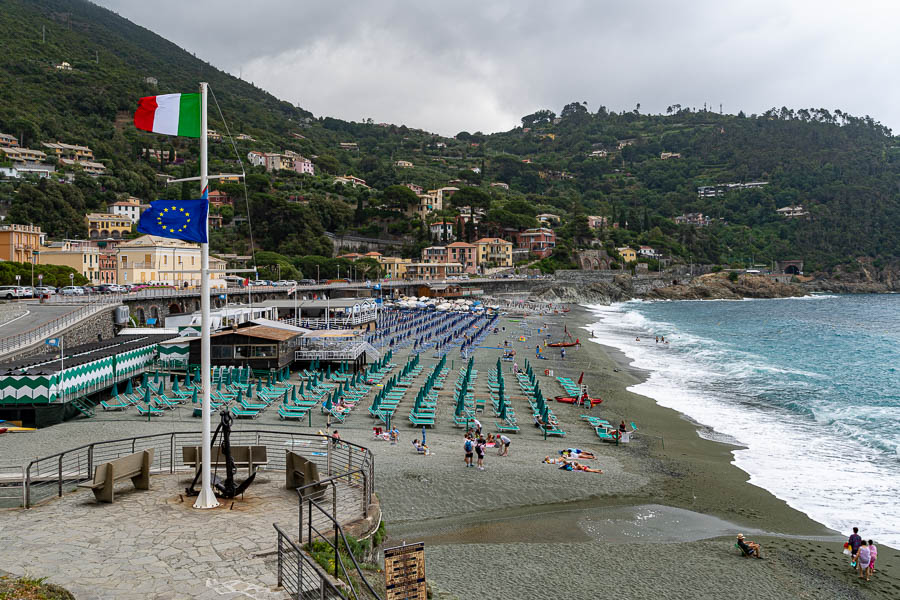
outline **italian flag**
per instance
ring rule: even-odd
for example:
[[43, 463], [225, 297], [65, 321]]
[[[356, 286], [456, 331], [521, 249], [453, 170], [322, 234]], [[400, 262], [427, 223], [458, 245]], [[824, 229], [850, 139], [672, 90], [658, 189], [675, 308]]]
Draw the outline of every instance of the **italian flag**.
[[201, 98], [199, 93], [185, 94], [178, 93], [144, 97], [139, 100], [138, 108], [134, 115], [134, 124], [139, 129], [161, 134], [201, 138]]

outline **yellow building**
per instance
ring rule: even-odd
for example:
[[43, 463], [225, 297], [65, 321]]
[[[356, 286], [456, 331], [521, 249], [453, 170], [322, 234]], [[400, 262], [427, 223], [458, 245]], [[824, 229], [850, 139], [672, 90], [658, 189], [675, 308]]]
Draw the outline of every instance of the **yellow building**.
[[39, 251], [46, 234], [42, 232], [39, 226], [13, 224], [0, 227], [0, 260], [4, 261], [25, 262], [31, 262], [35, 251]]
[[118, 215], [105, 213], [91, 213], [85, 216], [85, 222], [91, 239], [102, 239], [109, 238], [118, 239], [124, 237], [132, 231], [132, 223], [131, 219], [122, 215]]
[[384, 270], [384, 277], [391, 279], [403, 279], [406, 274], [408, 266], [412, 263], [412, 259], [407, 259], [389, 256], [383, 256], [376, 258]]
[[47, 149], [48, 153], [59, 158], [65, 158], [80, 161], [84, 160], [89, 161], [93, 159], [93, 152], [89, 147], [78, 145], [68, 144], [59, 142], [51, 143], [44, 142], [41, 146]]
[[481, 266], [490, 263], [498, 267], [509, 267], [513, 266], [512, 255], [513, 243], [499, 238], [482, 238], [475, 242], [478, 265]]
[[95, 284], [103, 283], [100, 274], [100, 249], [86, 241], [74, 240], [66, 240], [62, 242], [55, 242], [41, 248], [37, 258], [36, 264], [66, 266], [72, 268]]
[[[169, 285], [177, 287], [198, 287], [200, 283], [200, 268], [201, 260], [199, 244], [150, 235], [144, 235], [138, 238], [119, 244], [117, 251], [117, 279], [118, 283]], [[210, 256], [210, 287], [215, 288], [226, 288], [225, 275], [226, 261]]]
[[637, 254], [635, 250], [629, 247], [620, 247], [622, 248], [617, 248], [617, 252], [621, 255], [623, 259], [626, 263], [633, 262], [637, 260]]

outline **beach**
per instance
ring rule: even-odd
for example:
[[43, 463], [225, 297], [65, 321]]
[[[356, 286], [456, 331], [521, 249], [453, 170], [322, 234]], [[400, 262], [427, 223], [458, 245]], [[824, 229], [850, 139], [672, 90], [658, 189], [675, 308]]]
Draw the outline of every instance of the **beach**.
[[[644, 378], [618, 351], [590, 342], [581, 327], [593, 320], [587, 311], [573, 306], [570, 313], [526, 319], [504, 315], [497, 323], [503, 330], [487, 337], [475, 354], [475, 396], [487, 398], [487, 377], [507, 341], [513, 345], [520, 368], [528, 357], [567, 437], [547, 440], [531, 425], [530, 411], [512, 373], [513, 362], [502, 362], [507, 391], [522, 429], [511, 437], [510, 456], [501, 458], [492, 447], [487, 450], [484, 471], [463, 467], [463, 431], [453, 426], [452, 383], [465, 362], [457, 352], [448, 356], [448, 386], [439, 396], [435, 427], [426, 430], [430, 455], [416, 454], [410, 442], [423, 434], [406, 420], [413, 394], [400, 403], [396, 423], [402, 435], [398, 445], [373, 439], [367, 399], [338, 428], [342, 438], [371, 448], [375, 455], [375, 486], [387, 528], [386, 546], [419, 541], [426, 542], [426, 576], [437, 598], [594, 598], [607, 593], [619, 598], [900, 598], [900, 553], [881, 544], [877, 572], [871, 582], [859, 582], [840, 549], [849, 532], [834, 532], [790, 507], [765, 490], [747, 483], [748, 475], [731, 464], [733, 446], [700, 438], [697, 423], [626, 389]], [[122, 438], [145, 433], [199, 430], [199, 421], [190, 417], [191, 407], [181, 407], [150, 423], [133, 413], [110, 413], [33, 432], [0, 438], [2, 457], [47, 455], [94, 440]], [[629, 444], [602, 443], [581, 416], [588, 410], [551, 400], [563, 390], [544, 370], [576, 380], [583, 371], [592, 396], [604, 398], [590, 413], [613, 422], [635, 423], [639, 430]], [[541, 462], [568, 446], [591, 450], [598, 458], [584, 462], [604, 473], [568, 472]], [[317, 412], [308, 422], [286, 424], [269, 410], [257, 420], [235, 422], [235, 429], [325, 430], [325, 418]], [[534, 346], [542, 343], [548, 328], [552, 340], [563, 337], [563, 327], [582, 341], [579, 348], [569, 348], [565, 361], [555, 349], [545, 348], [547, 360], [534, 360]], [[738, 532], [762, 544], [764, 560], [743, 558], [734, 543]], [[486, 431], [494, 431], [490, 407], [480, 419]], [[408, 349], [395, 351], [394, 362], [401, 367], [406, 361]], [[426, 368], [437, 361], [428, 351], [419, 355]]]

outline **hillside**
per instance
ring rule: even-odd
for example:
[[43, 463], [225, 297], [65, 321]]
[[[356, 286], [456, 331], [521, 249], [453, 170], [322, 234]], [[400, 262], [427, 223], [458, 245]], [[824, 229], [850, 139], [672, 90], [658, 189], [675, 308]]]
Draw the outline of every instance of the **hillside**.
[[[672, 107], [667, 115], [595, 111], [573, 102], [557, 115], [546, 109], [524, 117], [522, 127], [491, 135], [463, 132], [451, 139], [395, 125], [348, 122], [314, 115], [225, 73], [140, 26], [82, 0], [6, 0], [0, 18], [0, 132], [15, 135], [27, 148], [54, 141], [88, 145], [107, 171], [98, 178], [59, 164], [56, 179], [0, 181], [0, 209], [11, 222], [36, 223], [56, 238], [87, 235], [82, 216], [131, 195], [143, 200], [195, 195], [197, 186], [166, 190], [160, 177], [196, 174], [196, 141], [136, 132], [129, 121], [138, 96], [194, 90], [199, 80], [209, 81], [233, 135], [246, 134], [236, 147], [247, 168], [247, 207], [242, 184], [218, 184], [236, 203], [221, 210], [225, 226], [211, 237], [214, 251], [249, 253], [250, 232], [243, 216], [249, 212], [258, 265], [279, 264], [285, 276], [297, 277], [319, 266], [321, 276], [333, 276], [342, 262], [330, 259], [333, 247], [324, 232], [394, 239], [403, 243], [402, 254], [412, 257], [435, 240], [421, 221], [403, 213], [417, 198], [398, 184], [414, 183], [428, 190], [451, 184], [462, 190], [452, 203], [426, 220], [454, 219], [461, 203], [486, 209], [479, 227], [457, 227], [457, 236], [467, 239], [537, 226], [536, 214], [559, 215], [557, 251], [540, 265], [546, 269], [570, 266], [578, 248], [601, 245], [618, 261], [617, 247], [650, 245], [673, 261], [743, 264], [802, 258], [808, 271], [827, 270], [865, 257], [876, 269], [900, 258], [900, 237], [895, 234], [900, 211], [896, 184], [900, 158], [893, 135], [873, 120], [822, 109], [772, 110], [762, 115], [727, 115]], [[250, 151], [297, 152], [313, 160], [316, 176], [248, 167], [245, 156]], [[238, 167], [230, 142], [211, 142], [211, 172], [234, 172]], [[685, 213], [702, 213], [710, 219], [702, 227], [675, 223]], [[334, 176], [349, 174], [366, 179], [367, 188], [334, 184]], [[757, 187], [724, 187], [700, 195], [700, 186], [767, 182]], [[607, 227], [591, 231], [586, 215], [606, 216]], [[211, 102], [210, 127], [224, 134], [225, 126]], [[801, 215], [789, 219], [775, 210], [802, 205]], [[158, 160], [143, 153], [145, 148], [171, 152], [169, 159]], [[413, 164], [408, 169], [397, 166], [399, 159]], [[65, 60], [72, 70], [56, 69]], [[508, 183], [508, 191], [489, 184]]]

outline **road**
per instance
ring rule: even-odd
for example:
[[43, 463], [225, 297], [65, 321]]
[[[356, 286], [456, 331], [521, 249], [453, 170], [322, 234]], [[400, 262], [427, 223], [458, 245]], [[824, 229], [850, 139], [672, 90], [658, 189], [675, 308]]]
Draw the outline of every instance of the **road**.
[[36, 328], [76, 309], [77, 307], [69, 305], [59, 305], [37, 304], [38, 303], [24, 306], [30, 313], [0, 326], [0, 339], [19, 334]]

